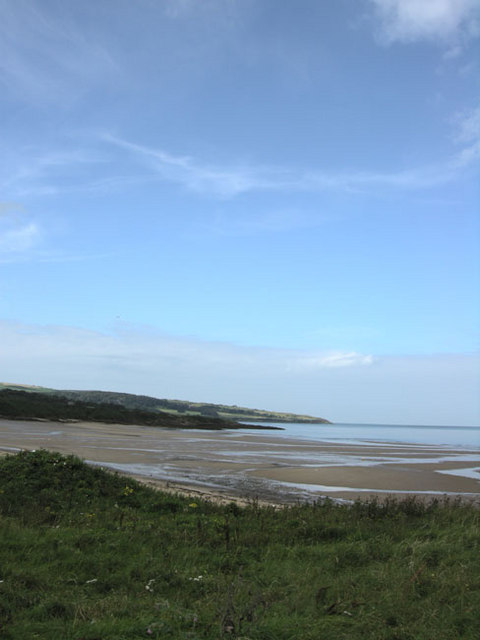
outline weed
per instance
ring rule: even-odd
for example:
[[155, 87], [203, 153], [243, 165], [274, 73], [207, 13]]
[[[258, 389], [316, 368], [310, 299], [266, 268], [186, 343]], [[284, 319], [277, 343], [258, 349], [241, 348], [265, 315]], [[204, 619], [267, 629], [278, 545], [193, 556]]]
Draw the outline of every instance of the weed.
[[456, 501], [437, 501], [427, 504], [417, 500], [356, 503], [348, 507], [328, 500], [280, 509], [261, 508], [255, 500], [243, 509], [235, 504], [224, 506], [157, 492], [130, 479], [87, 466], [78, 458], [42, 451], [7, 456], [0, 461], [0, 637], [15, 640], [34, 638], [53, 640], [133, 640], [137, 638], [285, 640], [343, 639], [400, 640], [431, 638], [438, 640], [473, 639], [480, 637], [480, 542], [479, 535], [480, 513], [477, 507]]

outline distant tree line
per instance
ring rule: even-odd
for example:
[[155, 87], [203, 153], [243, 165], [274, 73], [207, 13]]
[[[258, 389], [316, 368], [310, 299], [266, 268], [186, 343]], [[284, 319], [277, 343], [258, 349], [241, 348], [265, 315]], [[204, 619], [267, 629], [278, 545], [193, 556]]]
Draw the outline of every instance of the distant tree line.
[[42, 419], [55, 421], [60, 420], [75, 420], [166, 427], [218, 429], [239, 427], [237, 423], [225, 420], [214, 416], [210, 417], [194, 415], [184, 415], [180, 416], [134, 408], [130, 408], [116, 402], [100, 402], [79, 400], [49, 393], [39, 393], [5, 389], [0, 391], [0, 417], [15, 419]]
[[[111, 408], [103, 412], [117, 416], [115, 420], [119, 422], [121, 418], [119, 411], [129, 410], [138, 413], [130, 414], [128, 420], [136, 416], [137, 423], [141, 418], [142, 411], [148, 413], [148, 418], [144, 416], [145, 424], [157, 424], [164, 426], [163, 419], [168, 419], [170, 426], [174, 426], [173, 421], [177, 418], [181, 420], [188, 420], [189, 425], [195, 417], [203, 417], [209, 419], [209, 426], [215, 419], [221, 419], [233, 421], [256, 422], [284, 422], [329, 423], [324, 418], [254, 409], [242, 407], [208, 403], [202, 403], [180, 400], [160, 399], [149, 396], [118, 392], [87, 390], [60, 390], [44, 388], [35, 388], [21, 389], [15, 385], [0, 385], [0, 389], [15, 391], [51, 398], [54, 396], [63, 398], [75, 403], [82, 402], [90, 406], [90, 411], [100, 411], [91, 405], [107, 405]], [[154, 421], [153, 415], [160, 419], [160, 423]], [[117, 407], [117, 411], [112, 413], [113, 407]], [[39, 404], [37, 410], [42, 410]], [[186, 424], [182, 422], [180, 426]]]

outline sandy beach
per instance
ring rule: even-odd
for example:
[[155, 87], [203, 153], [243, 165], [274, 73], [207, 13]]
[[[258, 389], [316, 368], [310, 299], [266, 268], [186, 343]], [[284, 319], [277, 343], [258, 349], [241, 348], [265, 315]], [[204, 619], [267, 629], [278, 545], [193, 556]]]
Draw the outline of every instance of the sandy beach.
[[44, 448], [65, 453], [74, 453], [89, 462], [128, 474], [163, 489], [207, 497], [218, 500], [258, 501], [273, 504], [285, 504], [301, 500], [313, 500], [323, 496], [349, 500], [375, 495], [380, 499], [391, 494], [399, 496], [413, 494], [421, 496], [460, 495], [467, 499], [480, 501], [480, 451], [475, 449], [395, 443], [341, 444], [333, 442], [310, 441], [276, 437], [270, 432], [176, 430], [129, 425], [113, 425], [79, 422], [74, 423], [0, 420], [0, 451], [7, 452]]

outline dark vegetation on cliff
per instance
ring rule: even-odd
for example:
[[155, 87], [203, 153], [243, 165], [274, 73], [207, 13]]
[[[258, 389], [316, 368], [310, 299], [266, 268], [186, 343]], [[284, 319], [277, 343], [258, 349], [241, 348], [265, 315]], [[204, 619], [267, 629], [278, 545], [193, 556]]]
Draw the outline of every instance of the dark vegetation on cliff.
[[79, 400], [51, 394], [3, 389], [0, 393], [0, 417], [12, 419], [39, 419], [55, 421], [68, 420], [76, 420], [161, 427], [178, 428], [213, 429], [240, 428], [238, 423], [217, 417], [209, 417], [198, 415], [174, 415], [167, 413], [125, 407], [121, 404]]
[[323, 418], [296, 414], [275, 412], [248, 408], [207, 403], [198, 403], [180, 400], [161, 399], [149, 396], [115, 392], [79, 390], [59, 390], [41, 387], [0, 383], [0, 389], [10, 389], [37, 393], [54, 394], [78, 401], [90, 403], [103, 403], [125, 407], [126, 409], [165, 413], [183, 416], [201, 416], [209, 418], [221, 418], [234, 421], [269, 422], [293, 422], [316, 423], [330, 423]]

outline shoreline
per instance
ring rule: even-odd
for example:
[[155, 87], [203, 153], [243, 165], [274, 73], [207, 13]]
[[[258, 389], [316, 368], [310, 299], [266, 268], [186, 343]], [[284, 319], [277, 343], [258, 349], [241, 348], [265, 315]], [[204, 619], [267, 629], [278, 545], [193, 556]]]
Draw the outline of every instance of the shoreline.
[[0, 419], [0, 450], [7, 452], [24, 449], [46, 449], [77, 455], [90, 463], [120, 472], [159, 489], [223, 502], [252, 503], [278, 505], [315, 500], [324, 497], [345, 501], [375, 497], [382, 500], [389, 496], [401, 497], [411, 495], [427, 499], [444, 496], [460, 497], [480, 503], [480, 449], [403, 443], [383, 443], [345, 444], [329, 441], [309, 441], [275, 436], [273, 432], [246, 433], [240, 430], [230, 431], [178, 430], [140, 426], [82, 422], [74, 423], [7, 420]]

